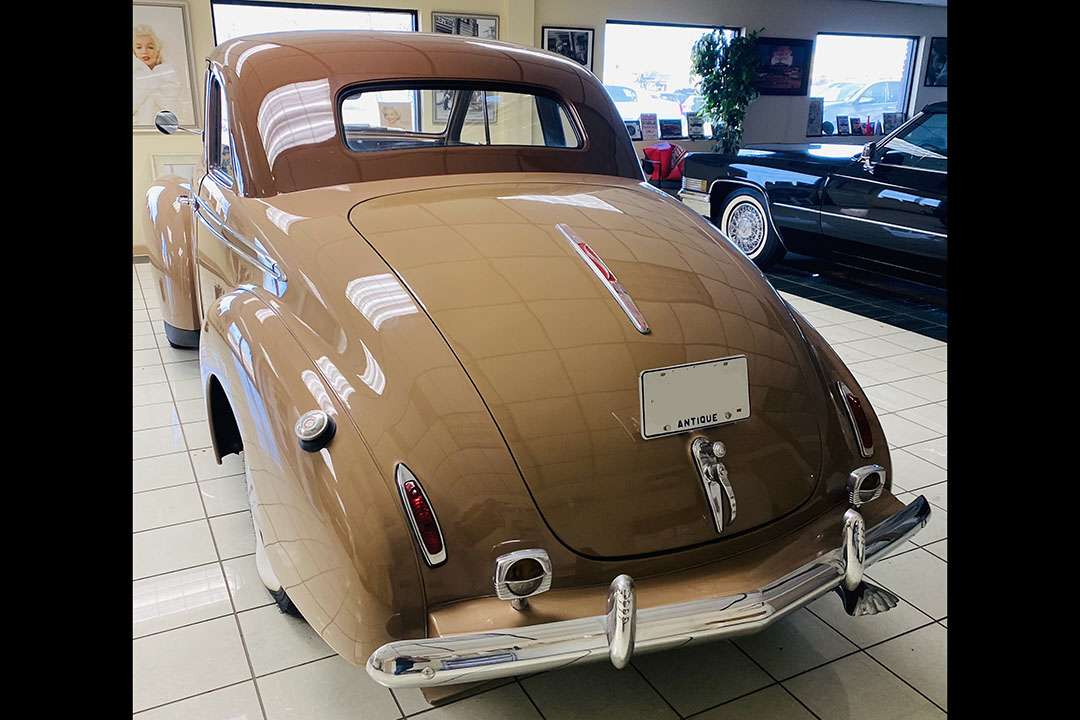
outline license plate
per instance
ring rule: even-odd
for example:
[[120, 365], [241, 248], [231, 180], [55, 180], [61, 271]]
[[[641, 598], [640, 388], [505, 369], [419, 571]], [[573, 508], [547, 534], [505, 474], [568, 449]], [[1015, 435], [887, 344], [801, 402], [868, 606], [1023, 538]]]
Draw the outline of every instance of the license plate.
[[750, 417], [748, 372], [746, 355], [642, 371], [640, 375], [641, 431], [644, 440], [733, 422]]

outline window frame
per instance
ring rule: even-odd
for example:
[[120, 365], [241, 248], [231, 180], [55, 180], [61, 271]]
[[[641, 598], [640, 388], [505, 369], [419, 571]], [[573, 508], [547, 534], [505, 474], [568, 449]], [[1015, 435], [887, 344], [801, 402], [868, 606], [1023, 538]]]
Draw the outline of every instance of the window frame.
[[[460, 80], [437, 78], [416, 80], [397, 80], [354, 83], [341, 88], [335, 100], [335, 123], [337, 127], [337, 137], [343, 149], [351, 155], [362, 156], [367, 153], [378, 153], [433, 149], [462, 148], [523, 148], [540, 149], [556, 152], [583, 152], [588, 149], [589, 141], [582, 121], [575, 106], [553, 89], [530, 84], [483, 80]], [[564, 111], [577, 137], [578, 144], [574, 147], [536, 145], [449, 143], [449, 138], [455, 135], [452, 131], [456, 126], [456, 136], [459, 140], [467, 118], [469, 102], [461, 103], [461, 93], [456, 95], [444, 129], [439, 133], [426, 133], [413, 130], [413, 134], [441, 140], [428, 146], [419, 145], [415, 147], [369, 151], [359, 151], [349, 146], [343, 114], [343, 104], [349, 97], [366, 92], [377, 92], [387, 90], [407, 90], [422, 93], [434, 90], [460, 90], [496, 92], [505, 92], [544, 97], [557, 103]], [[419, 102], [414, 109], [414, 113], [419, 119], [420, 108]]]

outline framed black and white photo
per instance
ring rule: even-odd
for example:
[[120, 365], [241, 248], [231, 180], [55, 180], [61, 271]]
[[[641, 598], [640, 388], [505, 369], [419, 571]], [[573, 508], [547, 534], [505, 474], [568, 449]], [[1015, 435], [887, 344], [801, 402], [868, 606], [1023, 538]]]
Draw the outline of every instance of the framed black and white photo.
[[947, 87], [947, 37], [933, 37], [931, 41], [924, 86], [931, 87]]
[[[469, 98], [469, 107], [466, 113], [466, 123], [484, 123], [484, 98], [487, 98], [487, 121], [490, 126], [498, 122], [498, 93], [492, 92], [471, 91]], [[444, 127], [448, 119], [453, 104], [456, 91], [451, 89], [439, 89], [431, 91], [433, 110], [433, 121], [437, 127]]]
[[155, 131], [154, 118], [160, 110], [169, 110], [174, 113], [182, 127], [193, 128], [198, 127], [198, 106], [194, 90], [197, 86], [195, 80], [190, 30], [186, 4], [173, 2], [137, 3], [133, 4], [132, 28], [133, 98], [133, 131]]
[[498, 39], [498, 16], [490, 16], [432, 11], [432, 32], [468, 36], [489, 39]]
[[593, 64], [594, 30], [587, 28], [575, 28], [542, 26], [542, 33], [543, 49], [553, 52], [576, 61], [592, 71]]

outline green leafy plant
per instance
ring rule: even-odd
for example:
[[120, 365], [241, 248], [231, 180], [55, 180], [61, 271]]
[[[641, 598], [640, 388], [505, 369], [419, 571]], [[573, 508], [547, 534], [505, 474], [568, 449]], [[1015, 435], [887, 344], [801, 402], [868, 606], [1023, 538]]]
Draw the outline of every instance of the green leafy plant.
[[704, 35], [694, 44], [691, 53], [692, 72], [701, 77], [700, 90], [703, 99], [701, 108], [702, 114], [712, 123], [714, 144], [713, 150], [733, 154], [737, 152], [742, 140], [742, 126], [748, 107], [759, 95], [754, 84], [761, 57], [756, 45], [756, 39], [764, 27], [728, 41], [718, 29]]

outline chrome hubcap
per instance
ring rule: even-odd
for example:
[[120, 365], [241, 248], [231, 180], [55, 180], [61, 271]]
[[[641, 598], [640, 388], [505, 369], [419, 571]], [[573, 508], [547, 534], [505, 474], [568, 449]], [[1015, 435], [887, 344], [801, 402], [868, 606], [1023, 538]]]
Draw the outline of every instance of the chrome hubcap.
[[727, 223], [727, 233], [730, 239], [745, 253], [749, 255], [756, 251], [763, 243], [765, 235], [765, 224], [764, 219], [756, 207], [749, 203], [742, 203], [732, 210]]

